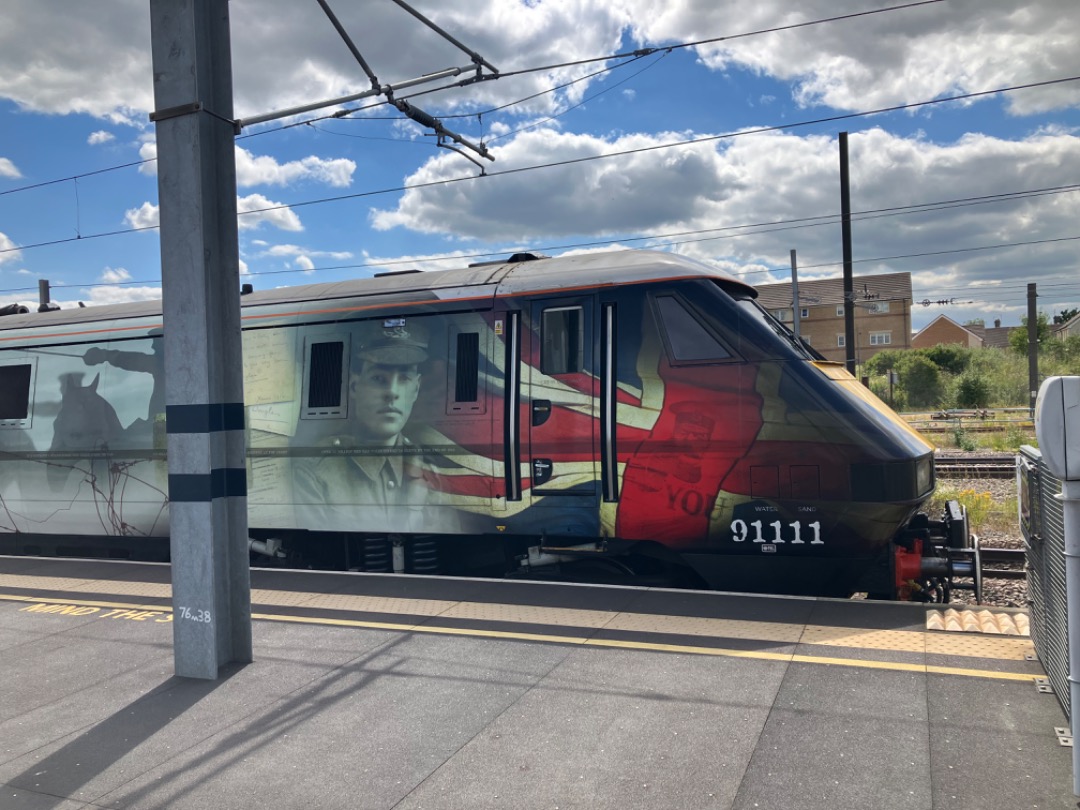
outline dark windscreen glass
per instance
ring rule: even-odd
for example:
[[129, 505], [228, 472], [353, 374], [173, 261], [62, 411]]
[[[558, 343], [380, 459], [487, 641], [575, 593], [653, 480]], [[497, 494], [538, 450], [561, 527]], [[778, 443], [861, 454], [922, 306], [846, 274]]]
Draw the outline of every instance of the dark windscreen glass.
[[656, 298], [656, 303], [674, 360], [678, 362], [691, 362], [714, 361], [727, 359], [732, 356], [709, 331], [685, 307], [681, 302], [672, 296], [661, 296]]

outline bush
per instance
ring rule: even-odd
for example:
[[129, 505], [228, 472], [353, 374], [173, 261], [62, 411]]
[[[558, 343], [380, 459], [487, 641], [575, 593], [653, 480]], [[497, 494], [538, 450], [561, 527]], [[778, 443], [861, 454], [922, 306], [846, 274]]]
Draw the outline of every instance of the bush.
[[990, 400], [990, 385], [984, 377], [970, 373], [966, 373], [959, 379], [956, 391], [956, 403], [959, 408], [986, 408]]
[[936, 365], [924, 356], [916, 353], [909, 353], [898, 361], [897, 368], [901, 385], [905, 393], [908, 406], [917, 408], [934, 406], [942, 399], [941, 373]]
[[966, 431], [961, 428], [955, 428], [953, 431], [953, 439], [956, 447], [967, 452], [971, 452], [978, 449], [978, 445], [974, 437]]
[[966, 347], [954, 344], [942, 344], [923, 350], [927, 358], [942, 370], [950, 374], [959, 375], [966, 371], [971, 360], [972, 350]]

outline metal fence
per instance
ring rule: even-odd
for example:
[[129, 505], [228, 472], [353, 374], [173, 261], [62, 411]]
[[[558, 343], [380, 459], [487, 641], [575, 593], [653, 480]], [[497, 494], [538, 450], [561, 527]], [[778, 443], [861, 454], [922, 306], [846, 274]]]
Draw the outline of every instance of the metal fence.
[[1070, 696], [1065, 567], [1064, 524], [1062, 503], [1057, 497], [1061, 492], [1061, 482], [1050, 473], [1043, 461], [1039, 450], [1029, 446], [1022, 446], [1017, 461], [1020, 522], [1026, 545], [1027, 573], [1031, 635], [1041, 663], [1066, 714], [1070, 716]]

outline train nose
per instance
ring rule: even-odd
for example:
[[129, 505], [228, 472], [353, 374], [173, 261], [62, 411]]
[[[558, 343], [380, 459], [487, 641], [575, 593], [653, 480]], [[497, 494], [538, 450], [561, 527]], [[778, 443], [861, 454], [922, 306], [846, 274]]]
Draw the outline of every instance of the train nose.
[[857, 501], [894, 503], [920, 500], [934, 489], [934, 470], [932, 453], [916, 459], [908, 459], [886, 462], [856, 463], [851, 465], [851, 489], [853, 499]]

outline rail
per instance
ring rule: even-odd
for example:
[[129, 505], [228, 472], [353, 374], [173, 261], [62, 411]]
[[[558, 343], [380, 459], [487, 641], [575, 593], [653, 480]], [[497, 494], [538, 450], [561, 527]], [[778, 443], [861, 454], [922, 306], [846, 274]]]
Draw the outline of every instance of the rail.
[[935, 469], [938, 479], [993, 478], [1013, 478], [1016, 474], [1016, 466], [1015, 455], [987, 455], [941, 456], [935, 458]]

